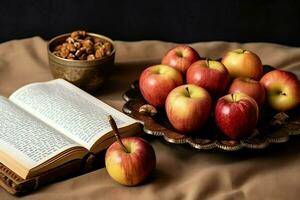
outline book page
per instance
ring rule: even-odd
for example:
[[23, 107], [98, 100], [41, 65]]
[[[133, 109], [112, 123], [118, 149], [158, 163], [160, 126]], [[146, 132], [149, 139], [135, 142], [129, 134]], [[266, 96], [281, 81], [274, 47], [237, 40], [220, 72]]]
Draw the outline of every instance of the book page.
[[37, 83], [28, 85], [16, 91], [10, 98], [10, 100], [37, 117], [41, 119], [50, 125], [90, 150], [93, 144], [102, 136], [111, 130], [108, 120], [108, 115], [111, 114], [114, 118], [119, 128], [138, 122], [92, 96], [73, 85], [61, 79], [57, 79], [46, 83]]
[[[59, 133], [54, 129], [46, 125], [46, 124], [32, 116], [4, 97], [0, 97], [0, 151], [4, 152], [9, 155], [13, 159], [15, 159], [28, 169], [35, 167], [67, 149], [76, 146], [80, 146], [76, 142], [65, 136]], [[0, 161], [4, 163], [5, 161]]]

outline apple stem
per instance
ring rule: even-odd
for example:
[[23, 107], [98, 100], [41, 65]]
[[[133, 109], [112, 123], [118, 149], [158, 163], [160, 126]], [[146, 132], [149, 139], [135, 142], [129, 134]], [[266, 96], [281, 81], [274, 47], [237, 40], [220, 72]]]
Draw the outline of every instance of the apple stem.
[[242, 49], [238, 49], [236, 52], [239, 54], [243, 54], [246, 50]]
[[185, 88], [187, 92], [187, 96], [190, 97], [190, 95], [189, 88], [187, 87]]
[[114, 134], [117, 140], [121, 146], [123, 150], [127, 153], [130, 153], [126, 147], [123, 143], [121, 139], [120, 134], [115, 121], [111, 115], [109, 115], [108, 118], [109, 118], [109, 122], [111, 127], [114, 132]]
[[206, 58], [206, 63], [209, 68], [209, 63], [210, 59], [208, 58]]
[[232, 92], [231, 97], [233, 101], [234, 103], [235, 101], [235, 96]]
[[286, 96], [286, 93], [285, 93], [281, 91], [280, 90], [279, 94], [282, 95]]

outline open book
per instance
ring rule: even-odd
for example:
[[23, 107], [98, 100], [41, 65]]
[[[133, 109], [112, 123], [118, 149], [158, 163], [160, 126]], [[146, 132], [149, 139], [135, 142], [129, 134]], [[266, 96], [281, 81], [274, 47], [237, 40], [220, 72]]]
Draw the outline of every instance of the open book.
[[121, 136], [127, 136], [135, 134], [141, 130], [138, 122], [90, 95], [73, 85], [61, 79], [58, 79], [44, 83], [36, 83], [30, 84], [21, 88], [12, 94], [8, 99], [4, 97], [0, 97], [0, 162], [22, 178], [27, 179], [36, 176], [76, 159], [81, 159], [90, 152], [96, 154], [110, 145], [115, 139], [109, 124], [108, 115], [112, 115], [120, 129]]

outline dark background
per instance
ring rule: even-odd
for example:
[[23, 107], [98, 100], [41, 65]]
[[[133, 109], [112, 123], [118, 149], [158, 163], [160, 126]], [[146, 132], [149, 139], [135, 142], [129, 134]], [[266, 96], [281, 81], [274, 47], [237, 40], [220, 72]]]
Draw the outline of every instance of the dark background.
[[92, 32], [96, 32], [110, 37], [115, 40], [121, 40], [132, 41], [149, 39], [153, 39], [173, 42], [186, 43], [219, 40], [241, 42], [271, 42], [295, 46], [300, 46], [300, 2], [295, 0], [226, 0], [222, 1], [212, 0], [207, 1], [201, 0], [144, 1], [140, 0], [127, 0], [122, 1], [94, 0], [78, 1], [64, 0], [24, 0], [22, 1], [10, 0], [1, 1], [0, 8], [0, 43], [12, 39], [24, 38], [38, 35], [46, 39], [48, 39], [59, 34], [72, 31], [78, 29], [84, 29]]

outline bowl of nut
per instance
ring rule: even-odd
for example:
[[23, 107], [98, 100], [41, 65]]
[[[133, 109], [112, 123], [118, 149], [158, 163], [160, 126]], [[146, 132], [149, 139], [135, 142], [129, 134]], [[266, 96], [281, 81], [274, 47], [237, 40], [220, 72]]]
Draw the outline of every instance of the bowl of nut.
[[92, 91], [102, 86], [109, 74], [111, 68], [114, 64], [115, 52], [115, 47], [113, 42], [110, 38], [97, 34], [84, 31], [75, 31], [73, 32], [60, 35], [50, 40], [47, 47], [48, 51], [48, 56], [50, 69], [54, 78], [62, 78], [87, 91]]

